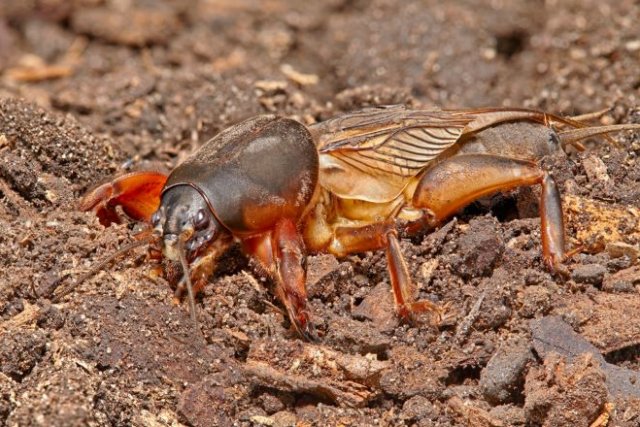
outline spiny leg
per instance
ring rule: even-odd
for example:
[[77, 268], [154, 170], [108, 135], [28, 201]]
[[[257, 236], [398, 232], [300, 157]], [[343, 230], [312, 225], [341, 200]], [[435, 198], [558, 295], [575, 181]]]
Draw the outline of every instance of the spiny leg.
[[306, 256], [303, 241], [292, 219], [283, 219], [277, 223], [272, 232], [259, 237], [247, 239], [243, 242], [245, 250], [259, 261], [263, 267], [275, 280], [275, 293], [283, 304], [294, 327], [304, 338], [310, 341], [316, 341], [317, 337], [307, 306], [306, 279]]
[[[179, 305], [181, 302], [186, 290], [188, 292], [186, 277], [182, 276], [178, 282], [175, 289], [174, 294], [172, 301], [174, 305]], [[207, 278], [200, 276], [195, 277], [191, 274], [190, 279], [192, 283], [192, 292], [194, 297], [200, 294], [205, 288], [208, 283]]]
[[279, 285], [276, 292], [283, 301], [288, 312], [299, 332], [306, 338], [310, 340], [316, 340], [316, 335], [307, 308], [306, 277], [306, 257], [301, 237], [297, 231], [294, 223], [290, 220], [282, 220], [275, 227], [273, 239], [275, 244], [273, 248], [276, 262]]
[[416, 290], [410, 276], [409, 271], [401, 251], [400, 245], [396, 233], [393, 231], [386, 234], [388, 243], [386, 252], [387, 256], [388, 265], [396, 309], [399, 316], [406, 320], [411, 320], [413, 313], [430, 312], [434, 312], [441, 318], [444, 312], [443, 308], [432, 302], [427, 300], [415, 301], [416, 294]]
[[540, 206], [541, 228], [541, 234], [543, 258], [549, 269], [560, 273], [565, 276], [568, 276], [568, 271], [562, 264], [566, 256], [565, 249], [565, 240], [564, 219], [561, 204], [560, 194], [555, 181], [553, 177], [545, 172], [541, 182], [542, 188]]
[[469, 154], [451, 157], [428, 170], [421, 179], [412, 198], [415, 207], [428, 209], [433, 215], [433, 222], [441, 222], [468, 204], [482, 197], [501, 191], [505, 191], [516, 187], [541, 184], [542, 190], [540, 207], [543, 259], [553, 272], [567, 273], [561, 263], [565, 256], [564, 224], [560, 196], [555, 182], [551, 176], [532, 162], [498, 156], [481, 154]]
[[[203, 253], [199, 255], [194, 260], [187, 258], [190, 272], [190, 279], [192, 283], [193, 294], [197, 295], [204, 290], [217, 265], [218, 258], [228, 249], [232, 242], [232, 235], [223, 234], [218, 237], [213, 244], [208, 245]], [[169, 280], [172, 285], [176, 285], [174, 296], [174, 303], [178, 304], [183, 296], [187, 284], [184, 275], [185, 273], [181, 267], [179, 271], [176, 271], [177, 265], [174, 263], [166, 265], [165, 275]], [[158, 250], [154, 255], [162, 257], [162, 253]]]
[[140, 172], [128, 173], [89, 191], [81, 200], [79, 208], [84, 211], [93, 210], [99, 218], [101, 224], [107, 226], [114, 222], [119, 224], [120, 220], [115, 208], [120, 205], [124, 212], [130, 217], [135, 220], [149, 222], [154, 212], [158, 209], [160, 202], [160, 195], [167, 179], [167, 175], [157, 172]]
[[388, 268], [396, 310], [399, 316], [406, 320], [411, 320], [412, 314], [424, 312], [435, 312], [440, 318], [443, 313], [443, 309], [437, 305], [427, 300], [416, 301], [416, 290], [400, 248], [394, 222], [387, 222], [377, 223], [361, 227], [336, 227], [332, 241], [327, 249], [336, 256], [344, 256], [350, 253], [355, 253], [385, 248], [387, 257]]

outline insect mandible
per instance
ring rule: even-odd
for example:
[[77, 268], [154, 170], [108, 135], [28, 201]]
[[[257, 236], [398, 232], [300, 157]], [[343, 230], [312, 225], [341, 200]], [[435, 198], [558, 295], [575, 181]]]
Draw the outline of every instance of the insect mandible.
[[414, 110], [399, 106], [373, 108], [349, 113], [309, 126], [291, 119], [268, 115], [253, 117], [233, 126], [216, 135], [168, 175], [145, 171], [125, 174], [86, 193], [79, 208], [94, 211], [104, 226], [119, 221], [118, 206], [132, 219], [150, 223], [150, 256], [180, 263], [183, 270], [177, 292], [187, 288], [195, 322], [194, 293], [203, 288], [216, 265], [216, 260], [234, 241], [240, 243], [246, 254], [255, 259], [275, 282], [275, 294], [282, 303], [294, 328], [307, 340], [316, 337], [307, 302], [305, 285], [307, 253], [330, 253], [336, 256], [385, 249], [397, 315], [406, 320], [421, 312], [440, 312], [439, 306], [427, 300], [419, 301], [399, 245], [399, 234], [410, 235], [437, 227], [466, 205], [482, 197], [522, 186], [541, 185], [540, 202], [542, 257], [550, 270], [561, 271], [566, 252], [561, 198], [553, 176], [539, 166], [540, 160], [569, 144], [581, 149], [583, 139], [622, 130], [640, 129], [640, 123], [592, 127], [580, 121], [534, 110], [507, 108], [455, 110]]

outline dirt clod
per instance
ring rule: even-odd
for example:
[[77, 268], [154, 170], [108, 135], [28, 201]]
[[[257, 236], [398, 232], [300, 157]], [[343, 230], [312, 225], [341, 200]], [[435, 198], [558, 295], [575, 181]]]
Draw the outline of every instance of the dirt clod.
[[60, 309], [55, 306], [50, 304], [45, 304], [40, 310], [37, 317], [36, 322], [37, 326], [41, 328], [46, 329], [56, 330], [62, 328], [64, 324], [65, 318], [64, 314]]
[[489, 412], [491, 416], [502, 421], [505, 425], [512, 426], [524, 426], [527, 422], [527, 418], [524, 411], [521, 407], [514, 405], [500, 405], [492, 408]]
[[405, 401], [402, 407], [402, 417], [408, 422], [417, 422], [421, 421], [426, 422], [426, 420], [432, 419], [437, 413], [432, 402], [428, 399], [422, 396], [415, 396]]
[[541, 314], [547, 314], [551, 307], [553, 302], [552, 293], [549, 289], [543, 286], [533, 285], [535, 286], [527, 286], [524, 290], [523, 294], [522, 305], [519, 310], [520, 315], [526, 318], [531, 318]]
[[[310, 124], [365, 107], [400, 104], [419, 109], [506, 106], [532, 108], [569, 117], [602, 110], [584, 121], [595, 124], [639, 123], [638, 90], [640, 5], [634, 2], [491, 0], [420, 1], [168, 0], [0, 0], [0, 426], [143, 426], [214, 425], [441, 426], [580, 425], [637, 427], [640, 419], [640, 299], [640, 166], [640, 133], [630, 131], [612, 135], [619, 148], [599, 137], [586, 141], [584, 153], [570, 148], [540, 162], [555, 178], [561, 191], [568, 249], [579, 250], [562, 264], [574, 275], [565, 280], [547, 271], [541, 254], [540, 185], [516, 189], [476, 201], [422, 236], [401, 236], [401, 248], [419, 300], [429, 299], [446, 309], [440, 323], [420, 314], [412, 321], [401, 321], [396, 314], [384, 250], [351, 255], [343, 259], [320, 253], [308, 258], [308, 307], [320, 339], [314, 344], [300, 341], [264, 272], [236, 246], [224, 255], [195, 302], [200, 331], [193, 329], [186, 301], [173, 301], [173, 290], [165, 279], [157, 276], [143, 246], [115, 260], [57, 303], [48, 301], [53, 289], [69, 286], [95, 265], [129, 242], [142, 226], [128, 221], [105, 229], [92, 214], [77, 211], [78, 198], [90, 187], [130, 170], [171, 170], [215, 134], [248, 117], [269, 112]], [[525, 344], [530, 321], [535, 360], [525, 357]], [[603, 383], [611, 396], [603, 400]]]
[[295, 394], [309, 394], [322, 401], [327, 400], [340, 406], [353, 407], [362, 407], [377, 396], [381, 372], [387, 367], [388, 363], [363, 356], [350, 356], [322, 347], [299, 343], [287, 346], [272, 340], [254, 342], [242, 370], [259, 385]]
[[636, 285], [640, 284], [640, 266], [635, 266], [619, 271], [612, 275], [605, 277], [603, 286], [603, 290], [610, 292], [617, 292], [634, 293]]
[[[37, 191], [35, 195], [43, 196], [44, 189], [38, 189], [35, 180], [27, 170], [39, 173], [45, 172], [67, 179], [75, 187], [87, 186], [94, 183], [98, 175], [105, 175], [114, 170], [108, 160], [117, 161], [116, 151], [105, 139], [94, 136], [73, 117], [45, 111], [41, 108], [24, 100], [8, 98], [0, 98], [0, 131], [15, 147], [11, 154], [18, 164], [16, 175], [9, 181], [14, 183], [16, 191], [27, 200], [33, 200], [32, 191]], [[3, 153], [3, 165], [0, 174], [5, 176], [12, 169], [7, 169], [11, 158], [6, 158]], [[22, 176], [20, 170], [25, 172]]]
[[531, 345], [528, 340], [520, 338], [515, 338], [504, 343], [496, 352], [492, 357], [487, 365], [482, 371], [479, 384], [484, 397], [490, 402], [495, 404], [500, 403], [504, 404], [515, 401], [521, 398], [522, 388], [524, 384], [524, 375], [529, 364], [533, 362], [534, 356], [531, 350]]
[[109, 42], [134, 46], [144, 46], [154, 44], [164, 44], [168, 42], [170, 37], [179, 29], [179, 22], [173, 11], [152, 9], [151, 8], [130, 10], [125, 13], [104, 8], [78, 10], [73, 16], [71, 22], [72, 27], [76, 32], [93, 36]]
[[391, 345], [391, 341], [389, 337], [378, 330], [368, 322], [361, 322], [348, 318], [337, 318], [331, 320], [329, 324], [329, 330], [325, 339], [337, 347], [353, 353], [364, 354], [370, 353], [379, 354], [388, 350]]
[[392, 363], [391, 368], [382, 373], [380, 381], [380, 386], [385, 393], [396, 398], [405, 400], [417, 395], [423, 396], [431, 400], [440, 396], [444, 388], [444, 380], [446, 376], [446, 371], [438, 366], [435, 360], [420, 353], [411, 347], [396, 347], [390, 353], [389, 357]]
[[0, 372], [10, 377], [16, 381], [20, 381], [27, 375], [28, 375], [45, 354], [47, 338], [45, 334], [41, 331], [18, 330], [10, 332], [5, 331], [0, 334]]
[[330, 294], [335, 290], [335, 280], [339, 270], [339, 264], [335, 257], [331, 255], [319, 255], [317, 256], [309, 257], [307, 266], [308, 270], [307, 277], [307, 291], [310, 296], [320, 296]]
[[357, 319], [364, 319], [372, 321], [376, 328], [382, 331], [390, 331], [399, 325], [399, 320], [396, 313], [389, 283], [381, 282], [372, 289], [366, 297], [352, 311], [353, 316]]
[[573, 362], [566, 362], [562, 356], [552, 355], [546, 358], [543, 366], [534, 368], [527, 374], [525, 386], [525, 412], [528, 419], [537, 424], [546, 426], [567, 425], [588, 425], [596, 419], [607, 402], [608, 393], [604, 374], [601, 369], [598, 362], [593, 359], [591, 355], [587, 354], [573, 360]]
[[453, 268], [455, 272], [464, 278], [470, 278], [482, 276], [488, 274], [496, 264], [504, 249], [504, 245], [497, 231], [494, 220], [490, 218], [475, 218], [469, 222], [469, 227], [459, 241], [457, 250], [451, 262]]
[[607, 271], [606, 267], [599, 264], [585, 264], [577, 267], [572, 271], [572, 277], [576, 282], [581, 283], [591, 284], [597, 286], [601, 285]]
[[[202, 381], [193, 384], [182, 393], [177, 407], [178, 419], [195, 427], [218, 426], [232, 426], [238, 414], [238, 408], [237, 401], [247, 397], [249, 391], [246, 385], [241, 385], [244, 379], [238, 371], [232, 368], [223, 372], [205, 377]], [[216, 409], [211, 411], [212, 406]]]

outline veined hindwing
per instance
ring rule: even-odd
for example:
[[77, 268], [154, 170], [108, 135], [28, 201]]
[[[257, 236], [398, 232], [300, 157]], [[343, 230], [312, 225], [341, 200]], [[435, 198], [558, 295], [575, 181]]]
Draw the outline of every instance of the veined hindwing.
[[517, 120], [529, 120], [547, 124], [551, 122], [565, 122], [562, 118], [534, 110], [499, 108], [460, 110], [410, 110], [403, 106], [373, 108], [346, 114], [308, 127], [316, 140], [320, 156], [320, 185], [342, 198], [362, 200], [377, 203], [387, 202], [397, 197], [413, 178], [444, 152], [456, 144], [463, 135], [473, 133], [498, 123]]
[[403, 107], [372, 109], [338, 117], [311, 127], [311, 132], [317, 132], [318, 149], [320, 153], [320, 183], [327, 189], [340, 197], [375, 202], [387, 202], [398, 196], [406, 186], [410, 179], [418, 174], [432, 161], [457, 142], [470, 120], [462, 116], [447, 114], [440, 111], [415, 111], [407, 110]]

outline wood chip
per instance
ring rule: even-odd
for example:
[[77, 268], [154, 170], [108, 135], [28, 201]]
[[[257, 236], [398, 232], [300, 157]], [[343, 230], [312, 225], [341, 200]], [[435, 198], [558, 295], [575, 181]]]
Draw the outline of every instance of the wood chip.
[[287, 82], [285, 81], [261, 80], [254, 82], [254, 87], [258, 90], [263, 92], [266, 94], [273, 94], [273, 93], [285, 91], [288, 86]]
[[465, 422], [465, 425], [473, 427], [503, 427], [506, 425], [502, 421], [492, 416], [485, 410], [475, 406], [468, 402], [463, 401], [460, 397], [454, 396], [447, 401], [448, 406], [454, 411], [464, 418]]
[[8, 69], [6, 75], [9, 79], [21, 82], [27, 82], [29, 83], [61, 78], [70, 76], [73, 72], [73, 68], [65, 65], [44, 65], [40, 67], [16, 67]]
[[603, 251], [607, 244], [619, 242], [635, 245], [640, 244], [640, 209], [630, 206], [604, 202], [572, 195], [564, 195], [563, 204], [568, 233], [577, 240], [576, 245], [584, 245], [585, 250], [594, 253]]
[[6, 321], [1, 325], [1, 329], [6, 331], [22, 327], [35, 327], [35, 321], [40, 312], [40, 307], [34, 304], [30, 304], [26, 301], [22, 304], [24, 304], [24, 309], [18, 314]]
[[591, 155], [583, 159], [582, 164], [585, 171], [590, 182], [594, 182], [601, 181], [599, 182], [610, 183], [610, 178], [608, 174], [607, 168], [602, 159], [594, 155]]
[[633, 245], [622, 242], [612, 242], [606, 244], [606, 249], [611, 258], [618, 258], [624, 256], [628, 256], [633, 265], [640, 257], [640, 245]]
[[281, 71], [288, 79], [301, 86], [307, 86], [314, 85], [318, 84], [319, 80], [318, 76], [314, 74], [308, 74], [300, 72], [294, 69], [291, 65], [287, 64], [283, 64], [280, 68]]
[[344, 354], [322, 346], [299, 342], [277, 342], [273, 340], [263, 340], [253, 343], [247, 361], [243, 366], [243, 371], [260, 385], [288, 392], [311, 394], [344, 407], [362, 407], [380, 394], [378, 384], [382, 371], [389, 366], [389, 362], [376, 360], [374, 356], [370, 357]]
[[[610, 393], [615, 396], [627, 396], [640, 397], [640, 372], [635, 371], [607, 363], [596, 347], [581, 335], [577, 334], [560, 316], [548, 316], [539, 320], [531, 321], [531, 327], [533, 344], [536, 351], [541, 358], [545, 358], [556, 353], [570, 360], [575, 359], [586, 353], [591, 355], [605, 373], [607, 386]], [[610, 331], [619, 330], [611, 327]]]

